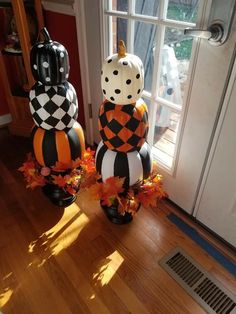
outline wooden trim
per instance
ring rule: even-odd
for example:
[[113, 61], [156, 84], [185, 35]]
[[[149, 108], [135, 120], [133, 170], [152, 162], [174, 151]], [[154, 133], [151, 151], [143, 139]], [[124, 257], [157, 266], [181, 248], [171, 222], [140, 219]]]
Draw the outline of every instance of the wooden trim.
[[29, 90], [33, 85], [35, 81], [32, 74], [30, 64], [30, 57], [29, 52], [31, 48], [30, 38], [29, 33], [26, 14], [23, 1], [21, 0], [12, 0], [12, 5], [14, 13], [16, 23], [20, 39], [23, 56], [24, 63], [29, 86], [25, 88]]
[[35, 5], [35, 10], [37, 18], [38, 26], [38, 30], [40, 30], [44, 27], [44, 23], [43, 12], [42, 7], [41, 0], [36, 0], [34, 1]]
[[55, 2], [46, 1], [42, 1], [43, 8], [48, 11], [51, 11], [57, 13], [68, 15], [75, 16], [75, 12], [73, 6], [70, 4], [54, 3]]
[[[11, 90], [8, 79], [2, 79], [2, 83], [1, 81], [6, 97], [6, 98], [10, 112], [11, 112], [14, 121], [14, 117], [18, 116], [17, 115], [16, 109], [14, 104], [14, 100], [12, 96]], [[0, 50], [0, 62], [1, 76], [2, 78], [6, 78], [8, 77], [6, 67], [3, 58], [4, 58]]]

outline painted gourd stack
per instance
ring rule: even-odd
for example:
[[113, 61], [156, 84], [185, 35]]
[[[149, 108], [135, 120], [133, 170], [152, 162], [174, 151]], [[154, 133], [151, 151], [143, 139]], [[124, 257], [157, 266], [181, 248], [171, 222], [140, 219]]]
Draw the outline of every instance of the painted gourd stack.
[[32, 47], [31, 54], [31, 67], [33, 75], [36, 81], [29, 94], [30, 102], [30, 109], [35, 125], [32, 132], [34, 154], [36, 159], [41, 166], [53, 167], [58, 162], [69, 167], [71, 161], [82, 157], [85, 149], [84, 135], [81, 125], [77, 122], [78, 110], [78, 105], [77, 96], [74, 87], [67, 80], [69, 76], [69, 60], [68, 53], [64, 46], [55, 41], [52, 41], [46, 28], [42, 28], [41, 33], [44, 37], [44, 41], [38, 42]]
[[[101, 174], [103, 182], [110, 177], [125, 177], [124, 185], [125, 189], [146, 178], [150, 175], [152, 165], [151, 150], [146, 140], [148, 131], [148, 118], [147, 107], [144, 101], [140, 98], [144, 85], [144, 71], [142, 61], [135, 55], [126, 53], [125, 49], [124, 42], [120, 41], [118, 53], [108, 57], [103, 64], [101, 76], [101, 84], [103, 93], [105, 100], [100, 107], [99, 116], [99, 129], [102, 140], [99, 144], [96, 153], [96, 165], [97, 171]], [[110, 221], [120, 223], [130, 222], [130, 216], [125, 214], [125, 217], [120, 217]]]

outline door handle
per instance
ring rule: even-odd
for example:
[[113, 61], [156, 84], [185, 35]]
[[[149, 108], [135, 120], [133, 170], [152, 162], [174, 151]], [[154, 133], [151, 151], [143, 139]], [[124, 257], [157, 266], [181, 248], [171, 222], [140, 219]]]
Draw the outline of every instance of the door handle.
[[210, 44], [214, 46], [219, 46], [225, 43], [229, 36], [231, 29], [232, 23], [236, 9], [236, 0], [229, 0], [225, 1], [219, 0], [215, 0], [211, 2], [210, 15], [209, 13], [208, 23], [205, 30], [193, 29], [187, 29], [183, 32], [187, 35], [203, 38], [207, 39]]
[[223, 23], [219, 22], [215, 22], [209, 26], [207, 30], [198, 29], [190, 28], [186, 28], [184, 31], [184, 35], [187, 35], [199, 38], [206, 39], [210, 42], [209, 43], [215, 46], [223, 45], [224, 31]]

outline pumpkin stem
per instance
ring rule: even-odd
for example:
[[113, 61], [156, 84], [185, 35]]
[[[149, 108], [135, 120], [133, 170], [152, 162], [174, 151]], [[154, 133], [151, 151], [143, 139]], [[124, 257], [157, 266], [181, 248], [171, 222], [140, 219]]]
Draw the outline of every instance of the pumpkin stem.
[[121, 40], [119, 41], [118, 52], [118, 57], [121, 58], [125, 57], [126, 55], [126, 49], [125, 44], [123, 40]]
[[45, 27], [41, 29], [40, 32], [43, 36], [44, 37], [44, 41], [47, 42], [52, 41], [49, 34], [48, 29], [47, 31], [46, 27]]

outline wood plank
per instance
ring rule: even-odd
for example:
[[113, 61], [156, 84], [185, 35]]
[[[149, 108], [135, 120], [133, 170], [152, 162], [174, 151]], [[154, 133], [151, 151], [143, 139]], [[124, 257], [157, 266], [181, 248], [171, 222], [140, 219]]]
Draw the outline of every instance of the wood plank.
[[174, 205], [167, 201], [161, 201], [155, 209], [147, 209], [141, 208], [130, 224], [119, 226], [109, 223], [97, 201], [89, 199], [88, 191], [80, 192], [75, 203], [64, 209], [51, 205], [40, 189], [32, 191], [26, 189], [22, 176], [17, 170], [31, 146], [29, 139], [11, 136], [6, 130], [2, 129], [0, 133], [0, 217], [1, 221], [0, 236], [0, 310], [5, 314], [19, 313], [19, 307], [22, 313], [147, 313], [205, 313], [202, 309], [158, 264], [159, 260], [174, 247], [180, 246], [200, 264], [236, 295], [236, 279], [165, 217], [172, 211], [191, 225], [197, 228], [201, 234], [234, 261], [236, 254], [180, 212]]

